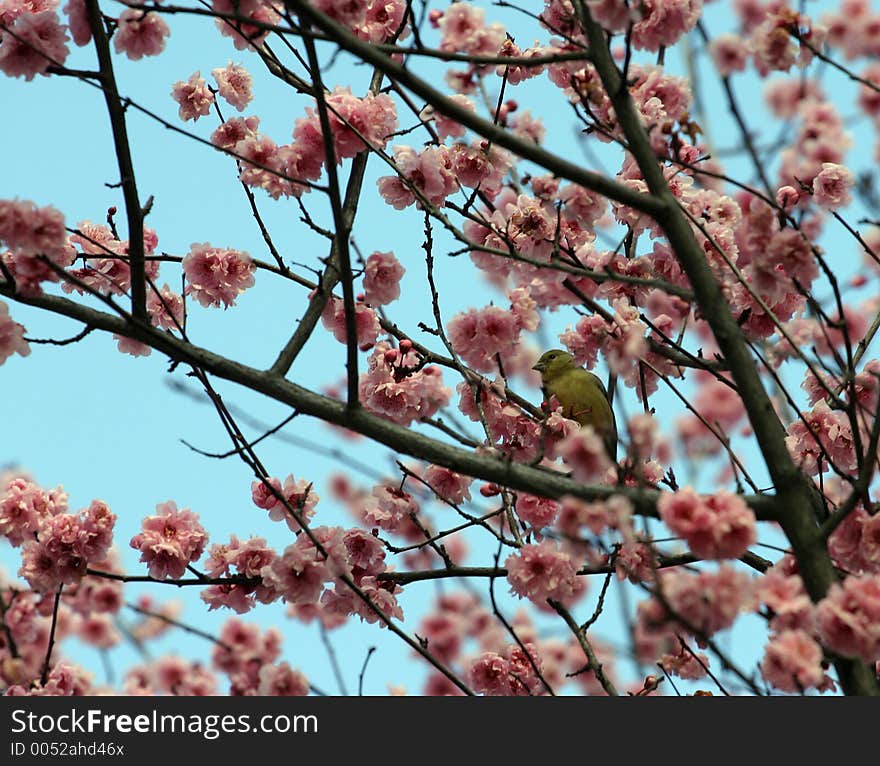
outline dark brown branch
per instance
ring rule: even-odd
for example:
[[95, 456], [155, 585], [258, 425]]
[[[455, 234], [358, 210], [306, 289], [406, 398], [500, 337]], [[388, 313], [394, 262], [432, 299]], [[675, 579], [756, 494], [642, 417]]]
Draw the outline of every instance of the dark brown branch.
[[126, 125], [125, 108], [117, 88], [108, 38], [98, 0], [84, 0], [99, 64], [99, 81], [104, 97], [110, 120], [127, 217], [131, 281], [132, 315], [143, 321], [147, 321], [143, 231], [144, 214], [140, 203]]

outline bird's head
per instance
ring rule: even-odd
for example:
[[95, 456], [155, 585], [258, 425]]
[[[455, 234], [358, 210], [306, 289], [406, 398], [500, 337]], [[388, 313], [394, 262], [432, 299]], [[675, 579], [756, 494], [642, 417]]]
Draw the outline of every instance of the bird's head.
[[551, 380], [557, 375], [562, 372], [576, 367], [574, 357], [569, 353], [559, 349], [555, 349], [547, 351], [543, 354], [532, 368], [540, 372], [543, 381]]

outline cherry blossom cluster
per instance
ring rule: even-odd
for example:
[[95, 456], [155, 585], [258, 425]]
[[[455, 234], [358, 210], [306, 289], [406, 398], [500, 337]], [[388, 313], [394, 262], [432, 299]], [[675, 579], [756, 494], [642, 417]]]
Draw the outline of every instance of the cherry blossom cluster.
[[382, 341], [376, 344], [367, 362], [367, 369], [359, 379], [359, 396], [365, 408], [401, 425], [406, 425], [423, 418], [429, 418], [449, 402], [451, 391], [444, 386], [440, 369], [432, 364], [425, 365], [410, 343], [402, 341], [396, 350], [388, 342]]
[[472, 309], [453, 317], [447, 324], [449, 339], [458, 355], [472, 368], [481, 372], [490, 372], [496, 370], [500, 361], [503, 369], [516, 369], [516, 358], [520, 351], [520, 336], [523, 331], [532, 332], [537, 329], [539, 321], [535, 302], [524, 289], [519, 288], [510, 292], [511, 307], [507, 311], [499, 306], [488, 306], [478, 310]]
[[[68, 273], [75, 281], [65, 281], [62, 288], [65, 292], [83, 294], [92, 291], [106, 295], [123, 296], [130, 290], [132, 282], [129, 260], [130, 242], [119, 240], [109, 226], [86, 221], [79, 221], [76, 232], [69, 237], [70, 244], [78, 248], [76, 255], [86, 263], [82, 268], [69, 269]], [[144, 256], [153, 256], [158, 245], [158, 235], [151, 229], [145, 226], [143, 240]], [[144, 264], [145, 278], [154, 284], [158, 278], [160, 261], [147, 258]], [[163, 308], [157, 314], [166, 316], [171, 308]], [[155, 294], [155, 289], [150, 289], [150, 294]], [[159, 324], [158, 317], [154, 323]], [[165, 290], [170, 290], [166, 284]]]
[[8, 304], [0, 301], [0, 366], [15, 353], [27, 357], [30, 353], [30, 346], [24, 337], [25, 327], [14, 321], [9, 314]]
[[265, 481], [256, 481], [252, 483], [251, 492], [253, 502], [258, 507], [269, 511], [269, 518], [275, 521], [283, 520], [291, 531], [298, 532], [301, 528], [300, 519], [306, 524], [314, 515], [320, 497], [313, 491], [311, 483], [304, 479], [296, 480], [291, 473], [285, 479], [283, 485], [279, 479], [273, 477]]
[[506, 559], [505, 564], [508, 571], [507, 577], [512, 592], [542, 606], [549, 598], [568, 606], [585, 592], [584, 580], [577, 576], [577, 562], [571, 555], [549, 539], [537, 544], [525, 545]]
[[695, 555], [714, 559], [737, 558], [747, 551], [757, 540], [754, 515], [740, 496], [721, 490], [703, 499], [690, 487], [675, 492], [662, 494], [657, 504], [660, 517], [673, 533], [681, 536]]
[[[9, 76], [31, 80], [37, 75], [47, 75], [49, 68], [63, 66], [70, 52], [67, 41], [71, 39], [76, 46], [87, 46], [92, 40], [91, 22], [84, 0], [68, 0], [62, 10], [68, 16], [66, 24], [62, 23], [58, 10], [58, 0], [5, 0], [0, 8], [0, 71]], [[130, 8], [122, 11], [117, 19], [113, 40], [115, 51], [133, 60], [159, 55], [165, 48], [166, 39], [170, 33], [168, 25], [159, 14]]]
[[130, 546], [140, 552], [140, 561], [146, 564], [151, 577], [159, 580], [167, 578], [180, 578], [185, 572], [189, 564], [196, 561], [201, 557], [208, 539], [208, 535], [200, 523], [198, 515], [187, 509], [178, 509], [176, 502], [169, 501], [156, 505], [156, 514], [144, 517], [141, 531], [130, 539]]
[[221, 305], [227, 308], [235, 304], [235, 299], [254, 284], [255, 280], [253, 275], [254, 267], [251, 257], [246, 253], [238, 250], [213, 247], [206, 243], [193, 243], [188, 253], [183, 259], [182, 266], [188, 282], [187, 293], [194, 296], [201, 305], [208, 307], [217, 307]]
[[[459, 669], [473, 691], [480, 694], [499, 696], [546, 695], [551, 688], [555, 693], [568, 684], [575, 684], [581, 693], [602, 695], [604, 691], [581, 646], [572, 637], [567, 640], [541, 635], [538, 627], [525, 610], [519, 610], [509, 619], [519, 641], [515, 642], [474, 594], [459, 591], [439, 597], [418, 626], [417, 633], [425, 637], [427, 646], [432, 653], [449, 667]], [[427, 679], [422, 693], [430, 695], [453, 695], [462, 693], [438, 672], [432, 672]], [[613, 656], [610, 648], [600, 641], [594, 641], [592, 648], [607, 679], [617, 682]]]
[[[219, 149], [227, 151], [241, 161], [240, 180], [249, 186], [263, 189], [273, 198], [300, 196], [311, 189], [308, 185], [321, 177], [326, 158], [320, 114], [317, 108], [307, 107], [306, 116], [295, 119], [291, 143], [280, 145], [258, 130], [260, 119], [255, 116], [230, 118], [221, 123], [211, 135], [211, 142]], [[396, 105], [387, 94], [369, 94], [362, 98], [354, 95], [349, 88], [338, 87], [323, 99], [332, 140], [333, 157], [339, 163], [369, 149], [382, 150], [397, 127]], [[173, 86], [172, 95], [179, 105], [179, 117], [185, 121], [209, 114], [214, 98], [213, 92], [197, 72], [186, 81], [179, 81]], [[240, 111], [251, 101], [250, 74], [244, 67], [229, 64], [225, 69], [215, 69], [213, 73], [218, 83], [220, 95]]]
[[32, 201], [0, 200], [0, 245], [8, 249], [0, 254], [0, 259], [7, 270], [15, 280], [17, 289], [25, 295], [38, 295], [42, 293], [41, 282], [60, 282], [59, 271], [73, 263], [75, 256], [74, 248], [69, 245], [62, 213], [52, 206], [38, 207]]
[[61, 513], [47, 517], [40, 523], [34, 539], [22, 544], [22, 565], [18, 573], [38, 592], [49, 592], [61, 585], [76, 583], [83, 577], [90, 562], [103, 560], [107, 554], [112, 540], [112, 532], [116, 517], [102, 501], [94, 500], [88, 508], [75, 514]]

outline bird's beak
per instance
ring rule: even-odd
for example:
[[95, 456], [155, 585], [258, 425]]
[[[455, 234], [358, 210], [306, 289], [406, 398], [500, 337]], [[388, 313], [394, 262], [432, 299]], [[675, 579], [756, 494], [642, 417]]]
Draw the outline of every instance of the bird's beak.
[[542, 362], [537, 362], [531, 369], [541, 372], [545, 371], [546, 365], [546, 364]]

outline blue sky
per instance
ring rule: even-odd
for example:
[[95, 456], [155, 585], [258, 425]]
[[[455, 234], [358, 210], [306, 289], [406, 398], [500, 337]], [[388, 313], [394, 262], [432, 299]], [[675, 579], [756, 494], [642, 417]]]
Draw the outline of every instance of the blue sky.
[[[230, 448], [213, 408], [177, 394], [167, 383], [174, 381], [198, 393], [194, 381], [157, 354], [138, 360], [118, 352], [111, 337], [94, 333], [78, 344], [61, 347], [33, 345], [31, 357], [10, 359], [0, 370], [0, 396], [5, 405], [0, 431], [0, 463], [18, 464], [45, 486], [65, 485], [73, 508], [85, 507], [95, 496], [107, 501], [119, 518], [116, 538], [128, 573], [142, 573], [128, 540], [156, 504], [170, 499], [199, 513], [214, 542], [261, 534], [280, 550], [289, 542], [286, 529], [271, 522], [250, 501], [251, 474], [239, 460], [208, 460], [184, 446], [182, 439], [212, 453]], [[68, 79], [38, 78], [32, 83], [0, 79], [0, 100], [9, 116], [0, 122], [0, 142], [8, 148], [0, 178], [0, 198], [17, 197], [61, 208], [71, 226], [84, 219], [101, 222], [111, 204], [123, 208], [118, 190], [107, 186], [119, 180], [103, 100], [96, 88]], [[156, 197], [147, 225], [157, 230], [160, 250], [183, 256], [193, 241], [238, 248], [269, 261], [230, 159], [165, 128], [131, 109], [128, 120], [141, 198]], [[205, 18], [169, 18], [172, 32], [165, 55], [136, 62], [115, 56], [120, 91], [168, 120], [206, 138], [217, 124], [213, 117], [182, 125], [170, 96], [171, 84], [199, 69], [204, 77], [230, 60], [247, 64], [255, 74], [255, 101], [245, 113], [260, 115], [261, 129], [280, 143], [288, 141], [294, 123], [310, 103], [260, 72], [257, 57], [237, 51]], [[306, 292], [259, 272], [256, 285], [228, 312], [191, 305], [188, 330], [196, 342], [254, 366], [269, 366], [307, 304]], [[429, 321], [420, 214], [412, 208], [400, 214], [384, 204], [375, 192], [375, 178], [388, 172], [380, 162], [372, 161], [354, 234], [361, 252], [392, 249], [407, 269], [402, 299], [390, 307], [391, 318], [414, 332], [417, 321]], [[331, 635], [350, 690], [355, 687], [368, 647], [378, 646], [365, 678], [365, 693], [383, 694], [388, 682], [419, 692], [424, 672], [405, 646], [386, 632], [354, 620]], [[322, 497], [314, 523], [352, 525], [354, 520], [329, 495], [325, 479], [333, 471], [352, 472], [326, 456], [271, 439], [259, 451], [273, 475], [308, 478]], [[316, 629], [285, 620], [279, 605], [242, 617], [284, 630], [284, 659], [306, 671], [316, 687], [338, 691]], [[258, 193], [261, 211], [284, 258], [316, 268], [327, 245], [302, 225], [294, 201], [275, 202]], [[502, 298], [475, 275], [465, 257], [438, 259], [437, 277], [443, 317]], [[541, 78], [509, 94], [546, 118], [548, 145], [571, 157], [580, 153], [567, 107]], [[315, 390], [342, 380], [344, 348], [319, 326], [290, 377]], [[146, 589], [155, 597], [185, 601], [184, 620], [214, 632], [229, 614], [204, 612], [194, 590], [128, 586], [127, 600]], [[14, 304], [10, 310], [32, 337], [69, 338], [81, 326]], [[289, 414], [284, 408], [222, 381], [215, 383], [227, 402], [270, 424]], [[393, 454], [367, 442], [340, 442], [332, 436], [332, 443], [388, 475], [394, 474]], [[719, 119], [711, 127], [716, 146], [728, 145], [735, 139], [718, 88], [708, 84], [703, 96]], [[424, 582], [409, 586], [401, 599], [410, 632], [438, 586]], [[153, 648], [204, 658], [209, 649], [202, 640], [175, 631]], [[766, 119], [758, 100], [755, 77], [747, 75], [735, 80], [750, 122], [757, 126]], [[363, 93], [368, 72], [341, 59], [325, 80], [348, 85]], [[332, 433], [322, 424], [299, 417], [288, 430], [297, 437], [329, 445]], [[619, 644], [623, 637], [619, 606], [613, 601], [596, 629], [599, 636]], [[742, 656], [760, 656], [753, 623], [725, 641]], [[673, 397], [662, 393], [651, 399], [667, 424], [681, 411]], [[68, 644], [64, 650], [102, 675], [94, 650]], [[715, 3], [707, 10], [710, 31], [726, 31], [732, 22]], [[551, 338], [577, 317], [563, 311], [547, 317], [546, 333]], [[11, 576], [18, 567], [18, 552], [2, 546], [0, 563]], [[320, 222], [330, 225], [325, 208], [314, 194], [305, 200]], [[91, 66], [92, 50], [75, 49], [68, 66]], [[125, 645], [111, 654], [120, 669], [136, 657]], [[179, 287], [179, 272], [165, 266], [160, 280]], [[600, 586], [597, 581], [580, 609], [589, 614]], [[624, 391], [626, 411], [633, 413], [639, 405], [631, 391]], [[438, 232], [437, 254], [457, 248]], [[430, 512], [440, 526], [452, 521], [439, 507]], [[700, 475], [702, 489], [712, 489], [713, 470]], [[487, 550], [476, 550], [473, 563], [487, 563]], [[832, 81], [844, 94], [852, 86], [837, 77]], [[489, 7], [488, 18], [511, 18]], [[502, 599], [509, 617], [518, 604]], [[755, 465], [756, 454], [743, 452], [742, 458]], [[498, 581], [495, 593], [504, 594], [508, 586]], [[526, 391], [537, 404], [540, 393]], [[353, 481], [370, 484], [355, 473]]]

